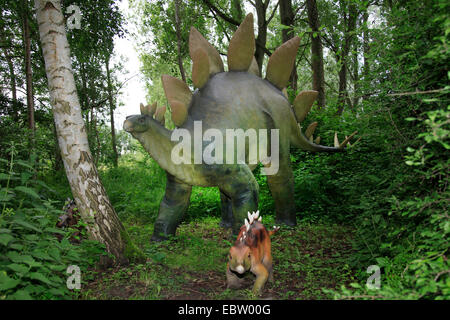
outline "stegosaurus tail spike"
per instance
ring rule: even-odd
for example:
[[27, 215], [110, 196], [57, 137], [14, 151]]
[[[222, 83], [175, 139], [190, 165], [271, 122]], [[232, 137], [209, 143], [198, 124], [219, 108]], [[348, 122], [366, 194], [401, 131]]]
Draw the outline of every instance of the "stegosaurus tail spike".
[[334, 147], [338, 148], [340, 145], [337, 134], [337, 132], [335, 132], [334, 139]]
[[261, 77], [261, 75], [259, 69], [258, 64], [255, 57], [254, 58], [253, 56], [252, 61], [248, 70], [248, 72], [255, 75], [259, 77]]
[[315, 144], [320, 144], [321, 138], [319, 135], [314, 141]]
[[192, 80], [195, 88], [202, 88], [209, 78], [210, 74], [210, 67], [209, 60], [208, 56], [206, 52], [203, 48], [198, 48], [192, 55]]
[[218, 51], [205, 39], [195, 27], [191, 27], [189, 37], [189, 51], [191, 58], [191, 60], [197, 49], [202, 48], [206, 53], [209, 59], [209, 73], [213, 74], [224, 71], [224, 67], [223, 62]]
[[298, 122], [300, 123], [305, 119], [311, 108], [318, 95], [317, 91], [308, 90], [310, 91], [303, 91], [298, 94], [293, 103], [294, 112]]
[[296, 56], [300, 42], [300, 38], [297, 36], [286, 42], [276, 49], [269, 59], [267, 66], [266, 79], [281, 90], [282, 88], [286, 87], [293, 68]]
[[228, 67], [229, 71], [247, 71], [251, 65], [255, 50], [255, 42], [253, 22], [253, 14], [249, 13], [245, 18], [232, 37], [229, 44], [228, 53], [227, 57]]
[[310, 124], [305, 131], [305, 135], [308, 139], [312, 137], [314, 132], [317, 127], [318, 123], [316, 122], [314, 122]]

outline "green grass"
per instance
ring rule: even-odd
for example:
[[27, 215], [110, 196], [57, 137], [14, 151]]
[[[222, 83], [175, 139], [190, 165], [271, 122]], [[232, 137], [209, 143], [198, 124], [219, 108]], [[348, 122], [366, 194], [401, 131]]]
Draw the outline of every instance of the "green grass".
[[[249, 273], [246, 277], [246, 287], [240, 290], [227, 290], [225, 273], [228, 251], [231, 245], [229, 232], [218, 226], [219, 219], [214, 217], [195, 220], [181, 225], [175, 236], [166, 242], [154, 243], [148, 242], [153, 228], [151, 224], [135, 224], [126, 226], [131, 238], [145, 253], [146, 261], [126, 267], [111, 269], [98, 275], [96, 280], [89, 282], [81, 297], [87, 299], [254, 299], [250, 291], [255, 277]], [[325, 299], [333, 297], [323, 292], [323, 288], [332, 289], [348, 284], [354, 280], [352, 273], [345, 261], [352, 252], [350, 244], [349, 229], [336, 225], [319, 225], [301, 224], [294, 228], [282, 228], [273, 238], [272, 245], [274, 264], [274, 283], [267, 283], [262, 299]], [[272, 226], [273, 217], [265, 215], [266, 224]]]
[[[255, 277], [250, 273], [246, 276], [245, 287], [240, 290], [231, 290], [226, 288], [226, 266], [228, 250], [234, 241], [231, 237], [230, 230], [219, 228], [220, 214], [220, 198], [218, 189], [193, 187], [190, 206], [183, 223], [179, 227], [175, 236], [167, 241], [159, 243], [150, 242], [154, 222], [158, 213], [159, 203], [165, 191], [165, 173], [147, 154], [138, 153], [121, 157], [119, 168], [100, 168], [100, 175], [112, 203], [124, 225], [133, 243], [141, 249], [145, 257], [141, 262], [105, 270], [91, 270], [85, 279], [79, 298], [84, 299], [255, 299], [251, 292]], [[271, 299], [322, 299], [333, 298], [323, 289], [336, 289], [355, 281], [347, 262], [352, 253], [351, 244], [352, 230], [347, 227], [324, 222], [314, 224], [303, 219], [296, 228], [282, 227], [272, 240], [272, 251], [274, 263], [274, 283], [267, 283], [262, 298]], [[273, 203], [264, 176], [257, 176], [260, 186], [260, 201], [259, 208], [262, 214], [264, 224], [271, 228], [274, 224]], [[63, 194], [69, 190], [62, 187], [59, 180], [58, 191]]]

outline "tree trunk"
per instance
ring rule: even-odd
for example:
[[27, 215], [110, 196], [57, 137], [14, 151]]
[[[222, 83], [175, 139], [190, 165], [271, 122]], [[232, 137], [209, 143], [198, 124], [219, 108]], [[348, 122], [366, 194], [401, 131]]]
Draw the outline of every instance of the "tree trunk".
[[232, 16], [235, 20], [240, 21], [242, 21], [244, 17], [243, 18], [243, 14], [241, 4], [241, 0], [232, 0], [232, 8], [233, 8], [232, 12]]
[[108, 86], [108, 95], [110, 111], [110, 117], [111, 135], [112, 143], [113, 157], [113, 161], [114, 167], [118, 167], [118, 156], [116, 144], [115, 126], [114, 119], [114, 112], [115, 108], [114, 103], [113, 94], [110, 71], [109, 67], [110, 57], [108, 56], [105, 63], [106, 65], [106, 70]]
[[69, 46], [67, 39], [61, 5], [59, 0], [35, 0], [37, 19], [48, 81], [51, 100], [58, 140], [65, 169], [72, 193], [80, 213], [87, 226], [87, 230], [91, 238], [105, 244], [106, 250], [115, 256], [119, 262], [125, 262], [124, 251], [126, 244], [124, 240], [127, 236], [123, 226], [109, 200], [92, 159], [82, 115], [71, 64]]
[[347, 87], [347, 80], [348, 58], [352, 42], [353, 36], [356, 26], [357, 12], [357, 8], [354, 2], [350, 2], [348, 9], [348, 17], [346, 11], [346, 6], [342, 4], [343, 11], [345, 34], [343, 43], [340, 52], [337, 57], [340, 65], [339, 76], [338, 108], [337, 112], [339, 115], [343, 112], [346, 102], [349, 101]]
[[3, 49], [4, 55], [8, 65], [10, 77], [10, 82], [12, 98], [12, 101], [15, 102], [17, 101], [16, 79], [16, 78], [14, 70], [14, 66], [10, 55], [9, 54], [7, 47], [3, 47]]
[[23, 19], [22, 23], [23, 31], [24, 51], [24, 55], [26, 82], [26, 93], [27, 107], [28, 123], [28, 127], [31, 131], [30, 143], [32, 147], [33, 145], [35, 130], [34, 107], [34, 101], [32, 81], [31, 51], [31, 40], [29, 23], [28, 16], [28, 0], [22, 0], [22, 7]]
[[311, 61], [313, 77], [312, 78], [312, 86], [313, 90], [318, 91], [318, 100], [317, 98], [318, 107], [320, 108], [324, 107], [326, 103], [325, 92], [324, 68], [323, 57], [323, 50], [320, 33], [320, 24], [317, 7], [316, 0], [307, 0], [306, 3], [308, 17], [308, 21], [313, 33], [315, 32], [317, 36], [311, 36]]
[[259, 69], [259, 73], [262, 74], [262, 67], [264, 59], [264, 48], [266, 44], [267, 38], [267, 30], [266, 11], [267, 7], [262, 0], [256, 0], [255, 2], [257, 15], [258, 29], [258, 35], [255, 41], [256, 41], [255, 58], [257, 62]]
[[175, 10], [175, 23], [177, 42], [177, 50], [178, 62], [179, 68], [181, 75], [183, 81], [186, 82], [186, 78], [185, 71], [183, 66], [183, 62], [181, 54], [182, 41], [181, 36], [181, 29], [180, 27], [181, 23], [179, 13], [179, 9], [180, 3], [179, 5], [179, 0], [174, 0]]
[[[368, 23], [368, 9], [366, 8], [363, 14], [362, 20], [363, 30], [363, 70], [362, 70], [364, 82], [366, 83], [364, 85], [367, 89], [368, 83], [368, 77], [370, 69], [369, 59], [368, 54], [369, 56], [369, 31], [367, 23]], [[362, 98], [364, 100], [368, 97], [364, 94]]]
[[353, 48], [354, 48], [352, 55], [353, 55], [353, 89], [354, 87], [353, 100], [352, 107], [354, 110], [357, 106], [359, 102], [359, 83], [360, 77], [359, 73], [358, 48], [359, 50], [358, 42], [355, 38], [354, 40], [354, 44]]
[[[295, 14], [294, 13], [291, 0], [279, 0], [279, 6], [280, 22], [285, 26], [292, 27], [294, 23]], [[297, 90], [297, 80], [298, 78], [296, 65], [295, 63], [291, 74], [289, 82], [292, 89], [295, 93]], [[291, 39], [295, 35], [292, 29], [282, 28], [282, 39], [283, 43]]]
[[363, 27], [363, 73], [366, 77], [369, 71], [369, 63], [368, 59], [369, 49], [369, 39], [368, 24], [367, 26], [368, 20], [368, 13], [367, 9], [366, 9], [363, 14], [363, 22], [362, 20]]

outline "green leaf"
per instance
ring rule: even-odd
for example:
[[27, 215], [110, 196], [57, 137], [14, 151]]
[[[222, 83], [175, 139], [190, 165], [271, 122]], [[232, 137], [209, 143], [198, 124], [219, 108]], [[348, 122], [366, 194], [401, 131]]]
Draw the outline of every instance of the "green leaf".
[[42, 233], [42, 230], [39, 229], [33, 225], [28, 222], [25, 221], [20, 219], [15, 219], [14, 218], [13, 223], [23, 227], [27, 229], [30, 229], [37, 232]]
[[16, 163], [20, 165], [28, 168], [34, 170], [33, 166], [26, 162], [22, 160], [16, 160]]
[[35, 261], [32, 256], [28, 255], [22, 255], [15, 251], [11, 251], [6, 254], [6, 255], [9, 259], [16, 263], [25, 263], [29, 265], [30, 267], [34, 267], [41, 266], [41, 264]]
[[19, 191], [20, 191], [34, 198], [39, 199], [40, 199], [40, 196], [34, 191], [36, 190], [23, 186], [18, 186], [13, 189]]
[[65, 234], [67, 233], [61, 229], [52, 227], [48, 227], [43, 230], [50, 233], [55, 233], [64, 235]]
[[49, 248], [48, 252], [52, 258], [53, 256], [53, 258], [58, 261], [61, 260], [60, 250], [56, 249], [58, 248], [53, 247], [51, 248]]
[[11, 200], [14, 196], [15, 195], [11, 194], [8, 190], [8, 192], [4, 192], [2, 189], [0, 192], [0, 202], [7, 202]]
[[52, 261], [54, 260], [48, 253], [44, 251], [39, 249], [36, 249], [31, 252], [31, 253], [34, 257], [39, 259]]
[[0, 173], [0, 180], [8, 180], [10, 176], [10, 175], [4, 173]]
[[67, 269], [67, 266], [63, 265], [48, 265], [48, 268], [53, 271], [57, 271], [61, 272]]
[[29, 276], [32, 279], [37, 280], [49, 285], [53, 285], [53, 283], [45, 276], [41, 273], [37, 272], [32, 272], [34, 273], [30, 273]]
[[14, 244], [9, 245], [9, 248], [16, 250], [20, 250], [19, 251], [23, 249], [24, 246], [22, 244], [16, 243], [12, 243]]
[[387, 266], [389, 262], [390, 261], [386, 258], [384, 257], [380, 257], [376, 258], [376, 260], [377, 264], [381, 267]]
[[14, 279], [11, 278], [7, 276], [6, 272], [2, 271], [4, 272], [0, 272], [0, 291], [4, 291], [15, 288], [20, 282], [20, 280]]
[[21, 175], [21, 182], [22, 184], [26, 184], [29, 179], [33, 176], [33, 174], [28, 172], [22, 172]]
[[29, 268], [23, 264], [20, 264], [15, 263], [7, 265], [8, 268], [13, 271], [17, 273], [19, 273], [23, 275], [26, 274], [29, 270]]
[[29, 293], [26, 289], [22, 289], [15, 292], [11, 297], [17, 300], [33, 300]]
[[35, 234], [27, 234], [29, 235], [25, 235], [24, 238], [25, 240], [29, 241], [34, 242], [39, 240], [39, 237]]
[[0, 235], [0, 243], [5, 246], [7, 246], [9, 242], [13, 240], [15, 238], [11, 235], [9, 234], [5, 234], [3, 233], [1, 234]]
[[50, 293], [55, 296], [64, 296], [66, 294], [63, 290], [55, 288], [53, 288], [49, 290], [49, 294]]

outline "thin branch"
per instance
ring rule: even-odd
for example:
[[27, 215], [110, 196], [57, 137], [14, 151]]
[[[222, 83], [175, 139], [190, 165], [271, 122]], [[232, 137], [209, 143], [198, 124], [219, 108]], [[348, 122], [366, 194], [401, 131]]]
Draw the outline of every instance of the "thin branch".
[[213, 14], [213, 18], [215, 19], [218, 24], [219, 25], [221, 26], [228, 41], [229, 42], [230, 42], [230, 38], [226, 31], [225, 27], [222, 24], [218, 18], [216, 14], [212, 8], [209, 8], [210, 12]]
[[239, 26], [240, 24], [241, 23], [237, 21], [231, 17], [226, 14], [213, 4], [208, 0], [202, 0], [204, 4], [208, 6], [211, 9], [219, 16], [226, 21], [236, 26]]
[[[105, 103], [106, 103], [109, 98], [109, 95], [108, 97], [90, 105], [88, 109], [98, 108]], [[128, 81], [137, 76], [139, 75], [137, 74], [136, 74], [131, 77], [127, 79], [123, 82], [120, 85], [117, 89], [113, 94], [114, 95], [118, 94], [119, 92]]]
[[269, 24], [271, 20], [272, 20], [279, 5], [279, 1], [278, 1], [273, 10], [268, 20], [267, 19], [267, 24]]
[[412, 95], [421, 94], [438, 93], [446, 90], [448, 89], [442, 88], [440, 89], [431, 90], [423, 91], [413, 91], [409, 92], [397, 93], [387, 94], [387, 96], [401, 96]]
[[[299, 11], [303, 9], [306, 5], [306, 0], [303, 5], [299, 6], [295, 11], [294, 13], [294, 17], [297, 15]], [[303, 12], [302, 13], [303, 15]], [[300, 16], [301, 18], [301, 15]]]
[[437, 281], [441, 275], [446, 274], [444, 273], [449, 273], [450, 275], [450, 270], [445, 270], [440, 272], [439, 272], [434, 279], [434, 281]]
[[336, 54], [338, 54], [338, 51], [334, 44], [333, 45], [332, 41], [327, 38], [325, 34], [321, 35], [320, 34], [321, 39], [322, 39], [327, 43], [329, 48]]

